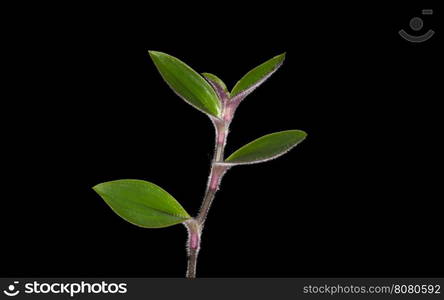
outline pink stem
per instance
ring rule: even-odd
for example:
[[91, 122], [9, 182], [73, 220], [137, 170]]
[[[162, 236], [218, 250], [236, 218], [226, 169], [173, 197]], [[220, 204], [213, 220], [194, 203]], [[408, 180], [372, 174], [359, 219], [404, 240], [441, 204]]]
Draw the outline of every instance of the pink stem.
[[198, 240], [199, 238], [197, 233], [193, 233], [191, 234], [190, 243], [190, 247], [193, 249], [197, 249], [198, 247]]

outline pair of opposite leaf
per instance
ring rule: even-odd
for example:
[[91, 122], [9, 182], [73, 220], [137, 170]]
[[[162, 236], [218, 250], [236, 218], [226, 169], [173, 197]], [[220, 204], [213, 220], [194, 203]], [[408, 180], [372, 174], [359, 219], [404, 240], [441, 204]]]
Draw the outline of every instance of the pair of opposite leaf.
[[[183, 62], [172, 56], [158, 51], [149, 51], [152, 60], [163, 78], [173, 91], [184, 100], [213, 119], [223, 121], [223, 102], [231, 101], [235, 109], [241, 100], [262, 83], [281, 66], [285, 57], [285, 53], [277, 56], [260, 65], [249, 72], [237, 82], [233, 89], [229, 92], [225, 84], [217, 76], [207, 73], [202, 73], [203, 77]], [[98, 184], [93, 188], [118, 215], [130, 223], [146, 228], [160, 228], [182, 223], [191, 217], [179, 203], [167, 192], [155, 184], [145, 181], [144, 180], [117, 180]], [[280, 156], [302, 141], [306, 136], [305, 132], [298, 130], [287, 130], [266, 135], [245, 145], [226, 158], [223, 163], [230, 166], [263, 162]]]

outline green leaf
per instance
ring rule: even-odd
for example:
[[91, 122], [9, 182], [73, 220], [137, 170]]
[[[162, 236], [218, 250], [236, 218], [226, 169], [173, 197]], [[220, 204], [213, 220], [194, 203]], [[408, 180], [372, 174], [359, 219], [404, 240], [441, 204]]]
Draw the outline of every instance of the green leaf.
[[118, 180], [102, 183], [95, 186], [93, 188], [111, 208], [114, 212], [127, 221], [138, 226], [146, 228], [159, 228], [181, 223], [190, 218], [188, 214], [184, 209], [170, 194], [155, 184], [141, 180], [134, 180], [128, 179], [126, 180]]
[[299, 143], [304, 140], [307, 134], [303, 131], [299, 130], [287, 130], [266, 135], [251, 142], [243, 146], [228, 157], [224, 162], [231, 164], [249, 164], [267, 161], [278, 157], [284, 154]]
[[220, 78], [213, 74], [209, 73], [202, 73], [203, 76], [207, 79], [215, 84], [217, 84], [224, 92], [228, 93], [228, 90], [226, 85]]
[[278, 55], [258, 66], [250, 71], [239, 80], [233, 88], [231, 92], [231, 99], [238, 95], [242, 93], [242, 96], [245, 96], [251, 92], [257, 87], [261, 84], [273, 74], [282, 64], [285, 58], [285, 53]]
[[218, 100], [218, 97], [211, 85], [200, 75], [185, 63], [174, 57], [165, 53], [154, 51], [149, 51], [149, 54], [155, 65], [165, 81], [181, 98], [198, 109], [208, 114], [219, 117], [220, 113], [220, 104]]
[[202, 74], [208, 81], [211, 84], [218, 96], [220, 101], [223, 103], [227, 102], [229, 99], [229, 92], [224, 82], [219, 78], [215, 75], [208, 73], [202, 73]]

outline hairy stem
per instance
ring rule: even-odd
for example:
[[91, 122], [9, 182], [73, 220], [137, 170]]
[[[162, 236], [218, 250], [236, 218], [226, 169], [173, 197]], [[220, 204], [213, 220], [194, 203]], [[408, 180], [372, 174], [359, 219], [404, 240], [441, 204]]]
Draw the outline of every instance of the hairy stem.
[[201, 235], [208, 213], [223, 176], [228, 168], [228, 166], [223, 164], [225, 146], [228, 133], [228, 129], [231, 118], [226, 118], [222, 119], [214, 119], [213, 121], [216, 132], [216, 138], [214, 154], [211, 165], [210, 173], [205, 193], [198, 216], [191, 221], [185, 224], [188, 230], [188, 259], [187, 278], [195, 278], [196, 274], [196, 269], [198, 254], [200, 249]]
[[200, 249], [200, 238], [201, 230], [199, 225], [197, 221], [193, 218], [184, 223], [185, 227], [186, 227], [188, 232], [187, 251], [188, 260], [186, 277], [192, 279], [196, 277], [196, 269], [197, 259], [198, 253]]
[[228, 132], [228, 122], [217, 120], [214, 121], [216, 130], [216, 138], [215, 149], [213, 159], [211, 164], [211, 168], [207, 186], [202, 204], [198, 215], [196, 219], [200, 226], [202, 230], [210, 208], [215, 195], [219, 187], [221, 180], [227, 169], [227, 166], [223, 164], [224, 149]]

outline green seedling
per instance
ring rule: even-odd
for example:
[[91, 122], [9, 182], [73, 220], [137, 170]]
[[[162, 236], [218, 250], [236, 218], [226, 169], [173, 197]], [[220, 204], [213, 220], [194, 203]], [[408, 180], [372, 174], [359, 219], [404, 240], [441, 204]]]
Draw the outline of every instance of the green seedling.
[[93, 188], [111, 208], [115, 213], [127, 221], [138, 226], [146, 228], [160, 228], [182, 223], [186, 228], [188, 235], [187, 246], [188, 262], [186, 278], [196, 278], [196, 265], [201, 243], [201, 236], [208, 213], [222, 178], [228, 169], [234, 166], [264, 162], [278, 157], [284, 154], [299, 143], [306, 137], [306, 133], [300, 130], [288, 130], [265, 135], [247, 144], [224, 159], [224, 153], [229, 127], [238, 106], [245, 98], [249, 94], [270, 77], [282, 64], [285, 58], [285, 53], [277, 56], [269, 60], [250, 71], [236, 83], [230, 92], [223, 81], [213, 74], [207, 73], [199, 74], [186, 64], [173, 56], [158, 51], [149, 51], [149, 55], [165, 81], [175, 93], [185, 101], [208, 116], [215, 127], [215, 148], [208, 182], [199, 213], [195, 217], [191, 217], [179, 203], [167, 192], [153, 183], [141, 180], [128, 179], [111, 181], [99, 184]]

